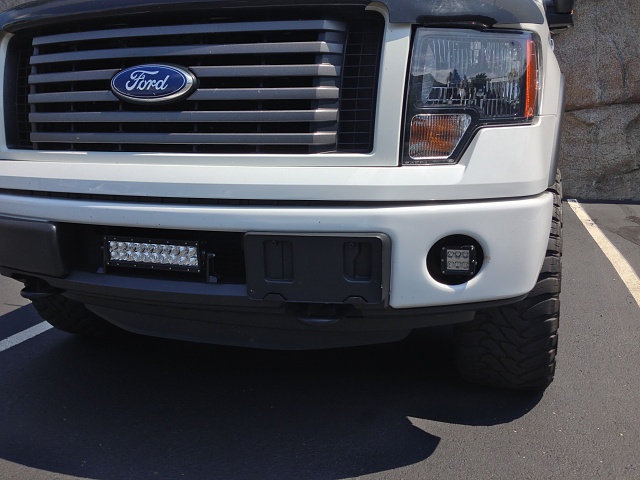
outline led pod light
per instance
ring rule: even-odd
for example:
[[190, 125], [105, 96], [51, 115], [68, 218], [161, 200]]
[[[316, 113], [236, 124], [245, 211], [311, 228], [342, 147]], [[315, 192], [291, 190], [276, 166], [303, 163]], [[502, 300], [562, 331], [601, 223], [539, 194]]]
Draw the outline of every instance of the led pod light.
[[451, 164], [456, 162], [463, 148], [478, 127], [530, 122], [537, 113], [540, 71], [539, 39], [531, 32], [458, 30], [421, 28], [416, 31], [410, 68], [406, 111], [407, 115], [403, 164]]

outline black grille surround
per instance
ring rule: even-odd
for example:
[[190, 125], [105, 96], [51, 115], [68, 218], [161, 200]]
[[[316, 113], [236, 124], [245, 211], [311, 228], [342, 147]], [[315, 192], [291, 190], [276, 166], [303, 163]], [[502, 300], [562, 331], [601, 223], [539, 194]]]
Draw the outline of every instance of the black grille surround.
[[[203, 18], [171, 25], [165, 19], [156, 25], [116, 24], [92, 25], [90, 30], [51, 30], [27, 37], [21, 33], [12, 40], [6, 74], [5, 105], [10, 106], [5, 113], [8, 148], [59, 151], [95, 151], [236, 154], [307, 154], [336, 152], [365, 153], [372, 151], [377, 89], [384, 23], [378, 14], [365, 11], [343, 17], [334, 13], [331, 18], [283, 19], [272, 16], [260, 21], [242, 21], [238, 18], [204, 22]], [[123, 68], [150, 63], [177, 65], [190, 69], [198, 79], [197, 89], [185, 99], [172, 103], [153, 105], [137, 105], [120, 100], [111, 91], [111, 78]]]

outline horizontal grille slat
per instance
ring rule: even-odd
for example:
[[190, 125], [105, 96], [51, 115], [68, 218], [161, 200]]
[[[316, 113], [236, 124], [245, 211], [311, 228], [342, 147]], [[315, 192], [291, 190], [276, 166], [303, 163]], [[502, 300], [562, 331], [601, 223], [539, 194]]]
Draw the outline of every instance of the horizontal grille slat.
[[[108, 151], [133, 152], [309, 154], [328, 152], [370, 152], [372, 148], [377, 78], [384, 23], [379, 14], [348, 8], [346, 17], [340, 19], [339, 8], [332, 6], [332, 18], [298, 19], [310, 13], [290, 14], [290, 19], [278, 19], [274, 11], [265, 10], [266, 20], [248, 21], [243, 11], [241, 21], [235, 21], [233, 12], [204, 24], [201, 12], [181, 12], [179, 25], [168, 13], [150, 17], [125, 16], [77, 25], [47, 27], [43, 35], [31, 38], [16, 35], [9, 46], [19, 52], [20, 64], [14, 85], [5, 90], [5, 103], [16, 104], [15, 124], [6, 128], [9, 147], [59, 151]], [[166, 85], [165, 74], [148, 72], [150, 65], [165, 65], [191, 72], [195, 79], [192, 89], [147, 100], [139, 98], [144, 91], [161, 92], [154, 82]], [[155, 80], [142, 86], [134, 75], [140, 71]], [[112, 81], [121, 72], [119, 89], [139, 89], [114, 93]], [[356, 81], [357, 75], [366, 75], [365, 82]]]
[[337, 100], [339, 97], [339, 89], [336, 87], [312, 87], [308, 88], [278, 88], [266, 89], [254, 88], [236, 89], [232, 88], [224, 89], [200, 89], [191, 96], [189, 100], [273, 100], [302, 99], [311, 100], [328, 99]]
[[212, 55], [245, 55], [268, 54], [294, 54], [303, 53], [326, 54], [342, 54], [343, 45], [324, 42], [294, 42], [292, 43], [262, 43], [227, 45], [172, 46], [146, 47], [131, 49], [89, 50], [85, 51], [48, 54], [32, 57], [31, 64], [38, 65], [65, 62], [114, 59], [142, 58], [159, 57], [178, 57]]
[[30, 94], [28, 97], [29, 104], [65, 103], [78, 102], [117, 102], [118, 98], [110, 91], [86, 91], [82, 92], [62, 92], [35, 94]]
[[[225, 33], [262, 32], [276, 31], [283, 28], [283, 21], [271, 21], [269, 22], [242, 22], [226, 24], [201, 24], [170, 26], [163, 26], [160, 33], [164, 36], [180, 36], [198, 34], [208, 34], [212, 33], [221, 34]], [[159, 35], [158, 28], [153, 27], [141, 28], [125, 28], [114, 30], [104, 30], [53, 35], [39, 37], [34, 39], [33, 46], [39, 46], [72, 42], [110, 39], [151, 37]], [[302, 20], [294, 22], [287, 22], [286, 27], [288, 31], [320, 30], [327, 31], [343, 31], [345, 25], [341, 22], [326, 20]]]
[[321, 65], [252, 65], [192, 67], [191, 71], [201, 78], [242, 77], [269, 76], [339, 76], [340, 72], [340, 68], [334, 65]]
[[98, 70], [82, 71], [32, 75], [29, 76], [29, 83], [33, 85], [53, 83], [57, 83], [83, 81], [110, 80], [120, 69], [109, 69], [107, 70]]
[[[206, 100], [210, 101], [257, 100], [276, 100], [299, 99], [315, 100], [322, 99], [339, 99], [339, 89], [334, 87], [311, 87], [307, 88], [300, 88], [262, 89], [256, 88], [236, 89], [232, 88], [224, 89], [200, 89], [188, 99], [192, 101]], [[34, 104], [74, 102], [117, 102], [118, 98], [110, 91], [87, 91], [77, 92], [32, 94], [28, 96], [29, 103]]]
[[[267, 76], [271, 77], [280, 76], [340, 76], [340, 68], [333, 65], [325, 65], [254, 65], [220, 66], [193, 67], [189, 69], [200, 78], [216, 78]], [[110, 80], [120, 69], [108, 69], [106, 70], [95, 70], [33, 75], [29, 75], [29, 84], [39, 84], [84, 81]]]
[[309, 145], [326, 145], [335, 143], [336, 134], [331, 132], [301, 133], [248, 133], [244, 134], [238, 133], [190, 133], [180, 134], [142, 133], [140, 134], [115, 132], [117, 133], [32, 133], [34, 142], [93, 143], [120, 143], [153, 144], [159, 143], [174, 144], [204, 144], [211, 143], [232, 145], [237, 144], [247, 144], [258, 145], [262, 144]]
[[249, 111], [201, 111], [179, 112], [126, 112], [122, 111], [110, 112], [74, 112], [52, 113], [33, 113], [29, 115], [29, 121], [39, 123], [72, 123], [77, 122], [104, 123], [183, 122], [201, 122], [205, 123], [224, 122], [281, 122], [285, 120], [289, 122], [335, 122], [338, 118], [338, 109], [319, 109], [306, 111], [299, 110]]

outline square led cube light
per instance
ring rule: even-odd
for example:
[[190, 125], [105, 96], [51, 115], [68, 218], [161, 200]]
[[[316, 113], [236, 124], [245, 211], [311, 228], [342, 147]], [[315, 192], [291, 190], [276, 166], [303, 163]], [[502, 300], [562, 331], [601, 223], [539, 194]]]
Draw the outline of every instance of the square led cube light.
[[442, 273], [446, 275], [473, 276], [476, 272], [476, 252], [474, 246], [444, 246], [441, 251], [441, 263]]

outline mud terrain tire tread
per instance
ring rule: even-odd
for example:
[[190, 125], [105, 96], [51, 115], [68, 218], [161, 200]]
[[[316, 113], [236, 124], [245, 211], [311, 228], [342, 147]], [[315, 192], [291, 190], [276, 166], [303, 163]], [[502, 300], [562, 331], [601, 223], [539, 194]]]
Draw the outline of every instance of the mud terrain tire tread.
[[554, 186], [548, 190], [554, 194], [554, 209], [548, 245], [544, 263], [534, 288], [525, 299], [517, 303], [478, 311], [472, 322], [456, 325], [455, 330], [455, 353], [458, 370], [463, 378], [476, 384], [520, 390], [544, 390], [554, 379], [558, 338], [561, 282], [562, 228], [562, 204], [561, 175], [558, 171]]

